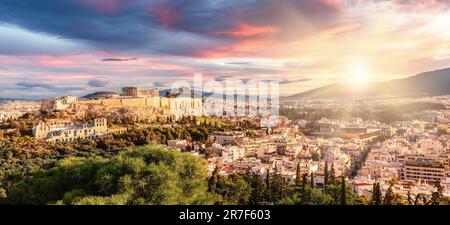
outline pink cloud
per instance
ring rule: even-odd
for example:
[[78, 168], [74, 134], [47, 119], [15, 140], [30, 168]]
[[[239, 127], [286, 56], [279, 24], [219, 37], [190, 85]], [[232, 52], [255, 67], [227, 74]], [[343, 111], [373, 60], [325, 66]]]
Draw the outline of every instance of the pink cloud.
[[271, 35], [279, 32], [279, 29], [275, 27], [271, 26], [262, 26], [250, 25], [246, 23], [240, 22], [239, 22], [236, 27], [234, 27], [228, 30], [217, 31], [213, 31], [212, 34], [229, 36], [239, 38], [245, 38], [258, 36], [267, 35]]
[[149, 12], [150, 16], [154, 17], [161, 25], [162, 26], [166, 28], [171, 28], [178, 20], [180, 16], [175, 8], [167, 4], [166, 4], [158, 6], [154, 6], [149, 9]]
[[84, 3], [89, 6], [92, 7], [101, 12], [112, 15], [115, 15], [119, 13], [122, 7], [122, 1], [120, 0], [83, 0]]

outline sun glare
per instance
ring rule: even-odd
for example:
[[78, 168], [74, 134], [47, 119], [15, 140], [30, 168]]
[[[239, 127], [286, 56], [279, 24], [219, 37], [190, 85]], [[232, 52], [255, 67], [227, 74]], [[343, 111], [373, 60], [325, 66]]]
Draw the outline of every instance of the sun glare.
[[362, 85], [365, 84], [370, 81], [371, 75], [370, 68], [367, 62], [367, 61], [360, 57], [358, 57], [353, 60], [352, 61], [349, 69], [348, 80], [350, 82], [358, 85]]

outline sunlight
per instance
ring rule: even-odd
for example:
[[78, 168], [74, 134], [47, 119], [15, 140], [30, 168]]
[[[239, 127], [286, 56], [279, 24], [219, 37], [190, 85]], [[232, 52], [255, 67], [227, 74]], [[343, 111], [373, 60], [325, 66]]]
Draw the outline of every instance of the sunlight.
[[361, 57], [355, 57], [352, 61], [350, 65], [348, 76], [348, 81], [355, 84], [362, 85], [367, 83], [370, 81], [371, 75], [370, 67], [365, 59]]

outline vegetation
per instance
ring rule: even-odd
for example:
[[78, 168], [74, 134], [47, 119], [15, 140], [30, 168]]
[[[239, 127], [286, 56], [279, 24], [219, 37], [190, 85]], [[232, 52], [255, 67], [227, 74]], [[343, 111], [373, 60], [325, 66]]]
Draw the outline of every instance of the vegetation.
[[205, 161], [188, 153], [183, 153], [160, 146], [154, 145], [136, 148], [122, 152], [109, 160], [99, 157], [89, 159], [72, 157], [62, 160], [54, 167], [48, 170], [37, 172], [31, 177], [17, 183], [10, 188], [5, 203], [24, 204], [207, 204], [211, 202], [207, 193], [207, 175], [205, 167]]

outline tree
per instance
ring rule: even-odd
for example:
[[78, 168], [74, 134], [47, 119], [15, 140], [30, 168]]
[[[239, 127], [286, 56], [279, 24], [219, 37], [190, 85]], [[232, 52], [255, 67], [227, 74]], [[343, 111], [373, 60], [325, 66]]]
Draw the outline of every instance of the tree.
[[382, 203], [382, 195], [380, 186], [381, 185], [377, 182], [373, 184], [372, 195], [371, 203], [375, 205], [381, 205]]
[[411, 196], [410, 190], [409, 192], [408, 190], [407, 197], [407, 201], [409, 205], [413, 205], [414, 202]]
[[266, 181], [265, 179], [266, 185], [266, 201], [269, 202], [272, 200], [271, 193], [272, 192], [271, 181], [270, 171], [269, 167], [266, 171]]
[[296, 171], [295, 186], [298, 188], [300, 188], [302, 182], [301, 181], [301, 170], [300, 163], [298, 163], [297, 166]]
[[272, 200], [277, 201], [283, 198], [284, 196], [284, 188], [285, 190], [284, 184], [285, 186], [284, 180], [282, 176], [278, 171], [278, 169], [276, 166], [274, 169], [274, 173], [271, 184], [271, 196]]
[[218, 180], [220, 176], [219, 174], [219, 170], [217, 166], [216, 166], [211, 176], [208, 181], [208, 191], [211, 192], [216, 192], [217, 184]]
[[306, 190], [308, 182], [307, 181], [307, 175], [306, 173], [302, 175], [301, 190], [301, 191], [303, 194]]
[[8, 201], [25, 204], [44, 204], [55, 203], [72, 204], [87, 203], [110, 203], [114, 199], [123, 204], [206, 204], [212, 201], [208, 188], [208, 177], [206, 171], [206, 161], [189, 153], [184, 153], [170, 150], [162, 146], [146, 146], [132, 149], [120, 153], [109, 160], [98, 157], [91, 159], [70, 157], [62, 160], [54, 167], [48, 170], [36, 173], [29, 179], [20, 182], [11, 187], [9, 191]]
[[336, 185], [337, 181], [336, 183], [336, 176], [334, 167], [334, 163], [332, 163], [330, 172], [329, 177], [329, 179], [330, 183]]
[[250, 199], [249, 200], [249, 204], [254, 205], [259, 205], [263, 203], [264, 201], [265, 194], [266, 190], [265, 191], [266, 187], [265, 184], [261, 177], [258, 174], [254, 173], [248, 177], [251, 189]]
[[436, 190], [432, 193], [431, 202], [432, 205], [439, 205], [442, 200], [443, 196], [443, 188], [440, 183], [440, 180], [438, 180], [435, 182], [435, 186]]
[[414, 205], [420, 205], [420, 199], [422, 198], [422, 194], [420, 193], [418, 194], [416, 194], [414, 201]]
[[386, 205], [394, 205], [395, 197], [395, 195], [393, 191], [393, 184], [391, 181], [389, 188], [387, 190], [385, 195], [383, 204]]
[[346, 205], [347, 203], [346, 189], [346, 185], [345, 176], [342, 176], [341, 191], [341, 205]]
[[302, 181], [301, 183], [299, 196], [300, 202], [298, 203], [302, 204], [306, 204], [309, 200], [308, 188], [307, 175], [305, 172], [302, 176]]
[[328, 164], [327, 160], [325, 160], [324, 175], [324, 179], [323, 186], [326, 187], [328, 183], [329, 176], [328, 169]]
[[315, 186], [314, 176], [314, 172], [311, 172], [310, 183], [311, 187], [314, 188]]
[[226, 204], [248, 204], [251, 194], [251, 188], [248, 182], [244, 178], [244, 177], [238, 174], [231, 174], [231, 175], [220, 177], [217, 184], [216, 192], [221, 195], [223, 200], [219, 203]]

